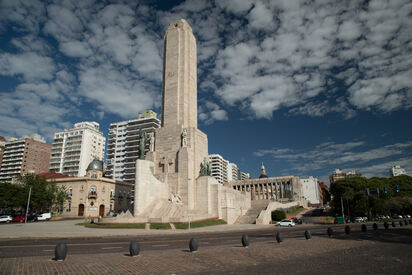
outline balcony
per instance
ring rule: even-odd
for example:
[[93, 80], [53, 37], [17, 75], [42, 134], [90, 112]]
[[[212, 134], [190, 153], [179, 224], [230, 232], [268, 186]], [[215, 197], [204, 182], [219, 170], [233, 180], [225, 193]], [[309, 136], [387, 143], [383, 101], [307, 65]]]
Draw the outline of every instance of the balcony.
[[97, 199], [97, 192], [95, 191], [90, 191], [88, 194], [88, 199]]

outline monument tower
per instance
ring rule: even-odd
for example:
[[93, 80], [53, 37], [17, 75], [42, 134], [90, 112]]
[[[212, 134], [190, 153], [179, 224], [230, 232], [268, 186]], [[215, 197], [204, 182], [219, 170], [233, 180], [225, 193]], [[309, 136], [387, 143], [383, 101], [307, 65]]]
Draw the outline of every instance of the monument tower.
[[182, 18], [171, 23], [166, 32], [164, 40], [164, 54], [162, 100], [162, 127], [156, 130], [156, 139], [153, 153], [149, 153], [147, 159], [154, 162], [153, 175], [161, 181], [168, 184], [170, 194], [186, 201], [190, 199], [189, 205], [193, 209], [195, 196], [188, 193], [195, 194], [195, 180], [199, 177], [200, 166], [204, 158], [208, 157], [208, 143], [207, 136], [197, 128], [197, 73], [196, 40], [188, 23]]
[[127, 215], [118, 217], [117, 222], [131, 221], [138, 222], [183, 222], [189, 220], [189, 213], [192, 220], [219, 218], [225, 219], [228, 223], [232, 223], [250, 207], [250, 195], [219, 184], [216, 179], [205, 174], [206, 160], [208, 156], [208, 140], [206, 135], [197, 128], [197, 81], [196, 40], [188, 23], [183, 18], [172, 22], [167, 29], [164, 40], [164, 52], [162, 102], [162, 127], [155, 130], [155, 136], [150, 142], [150, 150], [146, 155], [136, 161], [136, 170], [134, 208], [134, 213], [133, 217]]

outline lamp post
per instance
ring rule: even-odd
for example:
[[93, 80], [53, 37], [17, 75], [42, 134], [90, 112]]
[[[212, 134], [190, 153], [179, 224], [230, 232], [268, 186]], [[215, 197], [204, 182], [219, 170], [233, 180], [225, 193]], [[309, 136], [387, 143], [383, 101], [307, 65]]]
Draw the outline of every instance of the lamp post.
[[28, 212], [30, 202], [31, 192], [32, 186], [30, 186], [28, 199], [26, 211], [25, 222], [26, 225]]

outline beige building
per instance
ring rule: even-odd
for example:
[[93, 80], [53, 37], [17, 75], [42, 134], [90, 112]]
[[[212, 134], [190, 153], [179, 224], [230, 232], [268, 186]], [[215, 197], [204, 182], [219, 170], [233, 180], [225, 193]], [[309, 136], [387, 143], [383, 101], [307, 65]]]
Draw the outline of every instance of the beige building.
[[85, 177], [71, 177], [52, 179], [56, 182], [57, 186], [65, 186], [69, 197], [68, 201], [65, 204], [62, 216], [77, 217], [90, 217], [109, 216], [119, 212], [128, 210], [133, 201], [132, 190], [132, 184], [116, 181], [102, 176], [103, 170], [103, 166], [101, 161], [95, 159], [88, 165]]

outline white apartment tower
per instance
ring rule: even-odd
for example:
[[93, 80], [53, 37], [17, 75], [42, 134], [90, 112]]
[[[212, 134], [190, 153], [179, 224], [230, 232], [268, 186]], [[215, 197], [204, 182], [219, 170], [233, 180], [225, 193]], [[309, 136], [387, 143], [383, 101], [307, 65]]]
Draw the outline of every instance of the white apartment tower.
[[95, 122], [81, 122], [74, 124], [74, 128], [61, 132], [55, 133], [52, 147], [50, 163], [50, 171], [76, 177], [81, 177], [86, 175], [86, 170], [89, 164], [96, 158], [102, 161], [104, 157], [105, 143], [105, 138], [102, 132], [99, 131], [99, 123]]
[[145, 152], [149, 151], [151, 144], [150, 140], [154, 138], [155, 129], [160, 128], [161, 122], [157, 117], [156, 113], [150, 110], [147, 110], [140, 114], [138, 119], [131, 120], [114, 123], [111, 123], [109, 127], [109, 132], [107, 158], [107, 167], [106, 176], [115, 180], [121, 181], [133, 184], [135, 183], [135, 164], [140, 155], [139, 146], [140, 139], [139, 134], [141, 130], [147, 134], [147, 139], [145, 145]]
[[228, 182], [228, 168], [229, 162], [222, 157], [221, 155], [217, 154], [210, 154], [209, 157], [209, 161], [211, 165], [211, 176], [212, 176], [221, 184]]
[[227, 181], [229, 182], [235, 180], [239, 180], [241, 176], [241, 173], [239, 169], [235, 163], [229, 163], [228, 166]]

